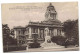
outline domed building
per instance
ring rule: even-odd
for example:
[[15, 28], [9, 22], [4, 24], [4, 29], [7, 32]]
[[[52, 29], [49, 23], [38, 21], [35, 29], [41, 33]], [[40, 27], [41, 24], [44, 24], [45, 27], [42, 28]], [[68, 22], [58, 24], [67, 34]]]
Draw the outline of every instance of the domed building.
[[[48, 28], [49, 30], [49, 35], [50, 37], [57, 36], [64, 36], [64, 32], [62, 31], [63, 27], [61, 21], [60, 22], [57, 18], [57, 13], [54, 6], [50, 3], [48, 7], [47, 8], [45, 15], [45, 20], [40, 22], [32, 22], [30, 21], [28, 25], [24, 27], [18, 26], [20, 27], [14, 27], [15, 39], [16, 37], [19, 42], [17, 43], [33, 43], [33, 40], [36, 36], [37, 38], [39, 43], [41, 43], [45, 41], [45, 28]], [[22, 37], [25, 39], [20, 39]], [[21, 36], [21, 37], [20, 38], [20, 36]]]

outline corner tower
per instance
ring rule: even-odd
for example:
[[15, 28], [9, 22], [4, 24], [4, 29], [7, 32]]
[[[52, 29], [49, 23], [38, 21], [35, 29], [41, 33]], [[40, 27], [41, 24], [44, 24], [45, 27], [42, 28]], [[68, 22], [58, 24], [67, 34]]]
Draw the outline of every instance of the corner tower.
[[52, 19], [55, 20], [56, 18], [57, 13], [53, 5], [52, 4], [51, 2], [47, 8], [45, 15], [46, 20]]

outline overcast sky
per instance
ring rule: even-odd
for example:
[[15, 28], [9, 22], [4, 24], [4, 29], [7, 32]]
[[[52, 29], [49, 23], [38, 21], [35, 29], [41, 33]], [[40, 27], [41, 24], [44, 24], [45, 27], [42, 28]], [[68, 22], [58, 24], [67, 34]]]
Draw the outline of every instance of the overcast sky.
[[[47, 7], [49, 4], [50, 3], [20, 3], [16, 4], [2, 4], [2, 23], [4, 24], [8, 24], [9, 27], [12, 28], [15, 26], [23, 26], [27, 25], [29, 21], [33, 21], [38, 22], [36, 21], [41, 21], [45, 20], [45, 14]], [[62, 22], [63, 22], [69, 19], [74, 20], [78, 19], [78, 3], [76, 2], [54, 2], [52, 3], [56, 10], [58, 15], [57, 19], [61, 21]]]

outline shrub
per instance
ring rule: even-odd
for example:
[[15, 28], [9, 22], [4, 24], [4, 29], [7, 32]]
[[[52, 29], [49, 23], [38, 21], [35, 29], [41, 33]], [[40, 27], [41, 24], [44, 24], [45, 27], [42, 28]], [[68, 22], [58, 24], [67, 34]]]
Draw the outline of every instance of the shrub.
[[38, 39], [38, 35], [34, 34], [33, 36], [34, 40], [33, 38], [33, 43], [31, 43], [29, 44], [30, 48], [39, 48], [40, 47], [40, 43], [36, 42], [38, 41], [37, 37]]
[[39, 48], [40, 47], [40, 43], [34, 42], [36, 43], [32, 43], [28, 46], [30, 46], [30, 48]]
[[53, 36], [51, 39], [51, 41], [59, 45], [65, 46], [66, 47], [70, 45], [77, 45], [75, 43], [75, 39], [73, 38], [66, 38], [62, 36]]
[[66, 38], [62, 36], [53, 36], [51, 39], [51, 41], [59, 45], [60, 45], [64, 46], [65, 44], [65, 42]]
[[67, 38], [65, 42], [65, 46], [73, 45], [77, 45], [75, 43], [75, 39], [73, 38]]

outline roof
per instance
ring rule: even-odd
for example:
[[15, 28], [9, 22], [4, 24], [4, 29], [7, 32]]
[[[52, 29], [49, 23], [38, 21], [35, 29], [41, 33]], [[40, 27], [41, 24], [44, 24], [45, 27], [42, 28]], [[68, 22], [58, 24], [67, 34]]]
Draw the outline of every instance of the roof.
[[[63, 27], [61, 22], [58, 20], [57, 19], [55, 20], [49, 19], [51, 20], [47, 20], [39, 22], [29, 22], [28, 26], [42, 26], [47, 27], [45, 26], [52, 27]], [[27, 27], [27, 26], [26, 25], [26, 27]]]
[[54, 7], [51, 2], [48, 7]]
[[43, 23], [55, 25], [56, 24], [57, 25], [58, 24], [62, 24], [60, 23], [62, 22], [57, 19], [49, 19], [42, 22]]
[[26, 28], [21, 26], [17, 26], [13, 28], [15, 29], [19, 29], [24, 28], [22, 29]]

